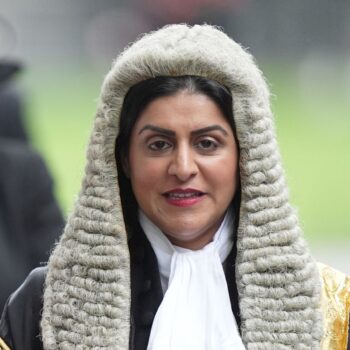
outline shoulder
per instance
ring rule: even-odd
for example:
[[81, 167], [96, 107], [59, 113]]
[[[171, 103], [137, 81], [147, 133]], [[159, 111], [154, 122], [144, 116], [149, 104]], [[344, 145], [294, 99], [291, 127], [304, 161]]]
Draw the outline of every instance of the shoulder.
[[8, 175], [20, 177], [40, 176], [43, 172], [46, 176], [47, 169], [43, 159], [39, 153], [31, 146], [24, 142], [15, 140], [5, 139], [0, 139], [0, 162], [2, 167], [6, 170], [6, 174]]
[[41, 267], [32, 270], [23, 283], [11, 296], [9, 300], [9, 307], [24, 303], [28, 304], [28, 300], [31, 300], [32, 302], [36, 302], [42, 298], [43, 288], [46, 276], [47, 270], [47, 266]]
[[41, 314], [43, 289], [47, 270], [46, 266], [36, 269], [31, 272], [23, 283], [10, 297], [4, 309], [0, 324], [0, 349], [6, 349], [6, 344], [11, 349], [41, 349], [42, 345], [39, 336], [39, 326]]
[[323, 314], [324, 324], [324, 332], [323, 349], [346, 349], [349, 333], [350, 296], [350, 277], [343, 273], [324, 264], [318, 263], [322, 286], [321, 306]]
[[323, 264], [319, 262], [320, 263], [317, 263], [321, 278], [324, 287], [328, 289], [333, 289], [331, 290], [338, 291], [342, 290], [345, 292], [344, 296], [350, 297], [350, 276], [348, 276], [342, 272], [335, 269], [327, 265]]
[[34, 150], [30, 145], [23, 141], [4, 138], [0, 138], [0, 155], [5, 159], [13, 159], [13, 158], [17, 160], [36, 159], [40, 157], [37, 151]]

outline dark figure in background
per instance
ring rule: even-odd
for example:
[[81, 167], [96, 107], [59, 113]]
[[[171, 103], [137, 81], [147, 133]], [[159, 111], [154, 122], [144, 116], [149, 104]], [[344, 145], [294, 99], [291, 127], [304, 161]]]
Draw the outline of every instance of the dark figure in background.
[[15, 75], [21, 70], [21, 66], [15, 62], [0, 62], [0, 137], [10, 138], [22, 141], [28, 142], [28, 137], [23, 124], [23, 116], [21, 99], [19, 94], [13, 89], [12, 82]]
[[30, 270], [42, 263], [47, 261], [52, 246], [63, 228], [63, 217], [53, 194], [53, 182], [46, 166], [41, 156], [28, 145], [26, 132], [23, 126], [20, 100], [20, 96], [9, 87], [8, 81], [19, 68], [17, 65], [0, 63], [0, 70], [0, 128], [0, 274], [1, 278], [0, 287], [0, 308], [3, 307], [9, 295], [18, 287]]

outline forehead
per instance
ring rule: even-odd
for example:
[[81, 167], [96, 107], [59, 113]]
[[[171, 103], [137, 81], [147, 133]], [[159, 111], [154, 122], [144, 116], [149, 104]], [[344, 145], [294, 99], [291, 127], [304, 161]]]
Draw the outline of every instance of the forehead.
[[182, 91], [174, 95], [159, 97], [148, 104], [144, 110], [140, 114], [135, 126], [135, 131], [140, 129], [146, 124], [156, 124], [157, 126], [166, 127], [175, 130], [191, 130], [198, 127], [205, 127], [213, 124], [217, 124], [229, 127], [229, 125], [220, 109], [214, 101], [209, 97], [203, 94], [195, 93], [191, 93], [187, 91]]

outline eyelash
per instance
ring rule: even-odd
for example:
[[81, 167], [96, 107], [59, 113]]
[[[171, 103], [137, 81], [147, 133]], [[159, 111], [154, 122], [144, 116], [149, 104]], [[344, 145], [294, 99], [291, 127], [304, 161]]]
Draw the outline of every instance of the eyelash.
[[[219, 146], [219, 142], [209, 138], [204, 138], [200, 140], [193, 146], [197, 149], [203, 152], [208, 152], [215, 151]], [[172, 147], [172, 143], [169, 142], [164, 140], [155, 140], [155, 141], [148, 144], [148, 147], [151, 151], [160, 153], [165, 152], [171, 147]], [[209, 147], [203, 147], [203, 142], [210, 143]], [[158, 143], [158, 148], [157, 146]]]
[[[211, 139], [203, 139], [196, 143], [196, 148], [200, 149], [204, 151], [212, 151], [216, 150], [219, 146], [219, 144], [218, 142]], [[201, 142], [202, 143], [205, 142], [210, 143], [210, 147], [200, 147]]]
[[[148, 145], [148, 148], [153, 151], [163, 151], [169, 148], [170, 146], [171, 148], [171, 144], [169, 142], [162, 140], [157, 140], [153, 142]], [[159, 147], [159, 144], [168, 145], [166, 148], [156, 148], [156, 145], [157, 143]]]

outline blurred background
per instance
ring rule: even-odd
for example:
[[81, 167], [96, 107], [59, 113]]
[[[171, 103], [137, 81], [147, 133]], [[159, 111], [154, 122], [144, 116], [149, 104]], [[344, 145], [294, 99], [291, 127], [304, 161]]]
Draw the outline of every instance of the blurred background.
[[349, 254], [350, 232], [350, 54], [350, 2], [345, 0], [297, 0], [291, 1], [269, 0], [80, 0], [28, 0], [24, 1], [0, 0], [0, 60], [19, 62], [22, 68], [10, 82], [21, 97], [25, 117], [24, 122], [31, 142], [44, 158], [55, 183], [55, 195], [64, 214], [69, 213], [79, 189], [85, 161], [85, 150], [91, 128], [101, 83], [113, 60], [124, 47], [139, 35], [168, 23], [187, 22], [192, 24], [205, 22], [220, 26], [254, 55], [270, 85], [279, 141], [293, 205], [298, 209], [302, 228], [316, 258], [350, 274]]

